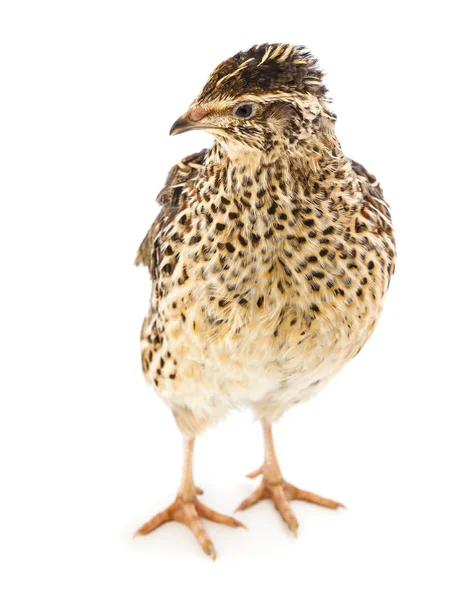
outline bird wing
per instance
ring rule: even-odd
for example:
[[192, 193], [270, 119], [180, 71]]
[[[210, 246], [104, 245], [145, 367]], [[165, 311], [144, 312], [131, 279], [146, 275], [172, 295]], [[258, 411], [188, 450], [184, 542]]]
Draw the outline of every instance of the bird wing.
[[378, 181], [375, 176], [368, 172], [364, 166], [354, 160], [350, 159], [353, 169], [358, 178], [363, 198], [363, 203], [361, 211], [363, 217], [369, 222], [371, 229], [378, 233], [383, 232], [392, 238], [394, 236], [389, 206], [384, 199], [383, 191]]
[[162, 208], [140, 245], [137, 254], [135, 265], [143, 265], [147, 266], [150, 272], [153, 273], [156, 263], [155, 242], [163, 226], [169, 223], [179, 211], [180, 205], [180, 198], [182, 189], [187, 182], [196, 177], [198, 171], [202, 166], [207, 153], [207, 148], [199, 152], [189, 155], [172, 168], [169, 173], [164, 187], [158, 195], [156, 201], [163, 206]]

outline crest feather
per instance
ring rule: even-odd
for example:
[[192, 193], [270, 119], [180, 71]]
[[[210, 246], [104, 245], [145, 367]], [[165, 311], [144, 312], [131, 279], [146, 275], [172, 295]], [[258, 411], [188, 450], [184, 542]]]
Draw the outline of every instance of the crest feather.
[[246, 94], [255, 94], [275, 92], [284, 92], [313, 93], [324, 98], [327, 90], [322, 83], [323, 73], [318, 66], [318, 62], [305, 47], [286, 44], [263, 44], [254, 46], [246, 51], [242, 51], [221, 63], [213, 72], [199, 96], [198, 101], [213, 101], [223, 98], [234, 98]]

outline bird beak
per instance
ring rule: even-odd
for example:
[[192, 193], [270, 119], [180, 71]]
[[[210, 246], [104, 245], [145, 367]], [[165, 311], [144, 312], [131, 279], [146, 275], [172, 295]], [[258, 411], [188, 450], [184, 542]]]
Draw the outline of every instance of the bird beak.
[[208, 114], [205, 110], [199, 107], [193, 107], [178, 119], [175, 122], [172, 126], [169, 133], [170, 136], [176, 135], [190, 130], [199, 129], [204, 129], [210, 125], [200, 122]]

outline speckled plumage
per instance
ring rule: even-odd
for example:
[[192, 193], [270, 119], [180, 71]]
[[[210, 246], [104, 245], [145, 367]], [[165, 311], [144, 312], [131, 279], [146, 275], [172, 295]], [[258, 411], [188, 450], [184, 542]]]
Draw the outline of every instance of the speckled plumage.
[[[359, 352], [371, 334], [380, 315], [396, 257], [390, 214], [378, 182], [363, 166], [345, 156], [335, 135], [335, 116], [330, 110], [318, 64], [305, 49], [286, 45], [262, 45], [239, 54], [218, 66], [188, 112], [197, 123], [215, 136], [213, 147], [188, 157], [172, 169], [159, 199], [162, 209], [139, 249], [138, 262], [148, 265], [152, 280], [151, 306], [142, 328], [142, 363], [146, 377], [173, 412], [181, 430], [189, 436], [198, 433], [234, 409], [249, 406], [264, 423], [271, 423], [296, 403], [312, 398]], [[238, 120], [232, 109], [243, 101], [255, 105], [255, 116]]]

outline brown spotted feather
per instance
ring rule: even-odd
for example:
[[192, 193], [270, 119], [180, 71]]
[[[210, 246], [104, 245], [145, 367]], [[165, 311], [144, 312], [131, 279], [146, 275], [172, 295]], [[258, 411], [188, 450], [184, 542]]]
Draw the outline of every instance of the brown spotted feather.
[[[199, 432], [234, 408], [250, 406], [258, 417], [272, 422], [291, 406], [316, 395], [362, 347], [371, 334], [380, 315], [395, 262], [395, 246], [390, 214], [378, 182], [362, 165], [345, 157], [335, 135], [335, 117], [329, 108], [317, 63], [305, 50], [286, 45], [262, 45], [239, 54], [218, 66], [194, 104], [216, 139], [212, 148], [186, 158], [173, 169], [159, 198], [162, 209], [139, 249], [137, 262], [149, 266], [153, 287], [150, 308], [142, 329], [142, 359], [145, 376], [171, 408], [183, 432]], [[253, 119], [237, 120], [232, 111], [241, 101], [255, 103], [256, 111]]]
[[157, 237], [159, 232], [172, 217], [180, 211], [182, 207], [180, 202], [182, 189], [187, 182], [194, 179], [204, 160], [207, 150], [205, 149], [199, 152], [189, 155], [172, 168], [169, 173], [164, 187], [158, 195], [156, 201], [163, 207], [139, 247], [135, 263], [146, 266], [153, 272], [155, 265], [152, 261], [152, 255], [154, 251], [158, 249]]

